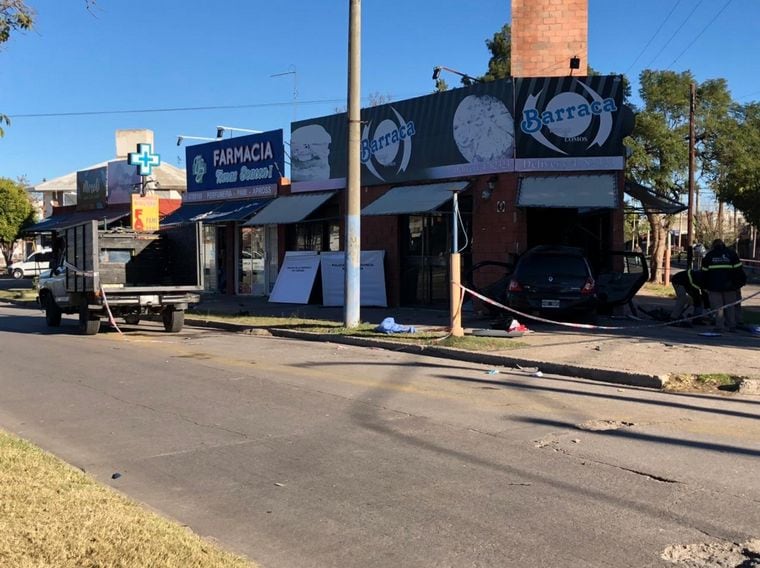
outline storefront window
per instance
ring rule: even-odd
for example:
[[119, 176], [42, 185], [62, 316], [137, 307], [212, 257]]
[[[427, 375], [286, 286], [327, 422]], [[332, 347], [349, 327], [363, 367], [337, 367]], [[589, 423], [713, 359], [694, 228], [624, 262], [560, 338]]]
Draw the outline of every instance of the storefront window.
[[318, 252], [327, 251], [340, 251], [340, 236], [339, 225], [337, 221], [317, 221], [313, 222], [300, 223], [289, 226], [288, 233], [288, 250], [297, 251], [314, 251]]
[[[406, 229], [406, 236], [401, 242], [402, 269], [401, 296], [402, 305], [432, 305], [448, 303], [449, 293], [449, 264], [452, 241], [451, 232], [451, 211], [421, 215], [410, 215], [401, 218], [401, 227]], [[466, 235], [471, 235], [471, 199], [465, 198], [460, 201], [461, 222], [459, 229], [459, 247], [465, 247], [461, 251], [462, 271], [466, 272], [471, 264], [470, 241]]]
[[203, 227], [204, 274], [204, 287], [206, 291], [216, 291], [218, 287], [217, 273], [216, 234], [216, 226], [209, 225]]
[[239, 272], [238, 289], [239, 294], [264, 295], [267, 293], [265, 279], [265, 229], [261, 227], [241, 227], [238, 267]]

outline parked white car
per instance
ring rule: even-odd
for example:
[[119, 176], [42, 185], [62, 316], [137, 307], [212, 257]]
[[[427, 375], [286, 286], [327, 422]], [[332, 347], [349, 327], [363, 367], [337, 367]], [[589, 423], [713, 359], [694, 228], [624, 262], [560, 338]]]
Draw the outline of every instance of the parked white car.
[[16, 262], [12, 264], [8, 267], [8, 273], [16, 279], [39, 275], [41, 272], [50, 268], [50, 264], [53, 259], [53, 253], [51, 249], [43, 249], [29, 255], [25, 260]]

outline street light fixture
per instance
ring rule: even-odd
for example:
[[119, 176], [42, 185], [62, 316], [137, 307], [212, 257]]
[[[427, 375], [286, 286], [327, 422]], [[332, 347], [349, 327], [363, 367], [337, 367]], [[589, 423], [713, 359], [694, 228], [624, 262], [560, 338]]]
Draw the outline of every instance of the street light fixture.
[[211, 141], [215, 141], [219, 138], [199, 137], [195, 136], [177, 135], [177, 146], [180, 146], [184, 140], [194, 140]]
[[443, 66], [434, 66], [433, 71], [432, 80], [438, 80], [440, 75], [441, 71], [444, 70], [457, 75], [463, 78], [463, 83], [467, 85], [471, 84], [472, 82], [483, 83], [482, 79], [476, 78], [469, 75], [453, 69]]
[[225, 131], [233, 131], [251, 133], [261, 133], [264, 131], [233, 127], [225, 126], [217, 126], [217, 139], [222, 138]]

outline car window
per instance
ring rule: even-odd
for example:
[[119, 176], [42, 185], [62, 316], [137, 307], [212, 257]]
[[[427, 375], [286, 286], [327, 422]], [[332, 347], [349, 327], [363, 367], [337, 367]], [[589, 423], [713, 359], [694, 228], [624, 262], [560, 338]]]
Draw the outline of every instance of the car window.
[[589, 276], [589, 272], [586, 264], [583, 258], [575, 256], [556, 254], [540, 254], [525, 258], [518, 268], [519, 277], [525, 278], [538, 277], [549, 274], [579, 277], [585, 278]]

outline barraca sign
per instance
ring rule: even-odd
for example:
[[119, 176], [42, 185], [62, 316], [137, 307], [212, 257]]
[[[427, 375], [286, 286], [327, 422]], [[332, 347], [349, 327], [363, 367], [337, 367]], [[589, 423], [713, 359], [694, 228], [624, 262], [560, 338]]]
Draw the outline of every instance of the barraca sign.
[[523, 159], [558, 157], [578, 158], [622, 156], [624, 151], [622, 140], [633, 129], [633, 113], [622, 104], [623, 85], [621, 76], [573, 77], [516, 79], [516, 116], [518, 120], [516, 152], [516, 158]]
[[[514, 166], [513, 82], [510, 78], [363, 109], [361, 113], [361, 142], [362, 184], [367, 185], [468, 176], [512, 170]], [[291, 129], [291, 166], [292, 188], [294, 192], [345, 187], [346, 164], [347, 117], [343, 113], [293, 123]]]
[[[204, 192], [212, 199], [216, 197], [215, 192], [226, 195], [233, 189], [235, 194], [251, 193], [261, 186], [265, 186], [265, 194], [274, 196], [276, 186], [284, 172], [283, 130], [272, 131], [243, 136], [190, 146], [186, 147], [186, 160], [188, 192]], [[256, 195], [265, 195], [257, 191]]]

